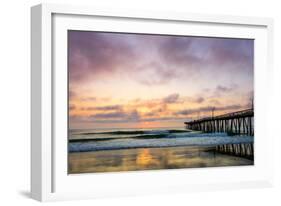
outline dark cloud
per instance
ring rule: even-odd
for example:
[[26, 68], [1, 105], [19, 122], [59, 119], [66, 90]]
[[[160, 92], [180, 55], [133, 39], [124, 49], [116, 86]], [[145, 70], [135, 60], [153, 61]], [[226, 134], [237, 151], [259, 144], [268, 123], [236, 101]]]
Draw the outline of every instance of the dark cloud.
[[118, 75], [129, 75], [131, 79], [135, 79], [139, 83], [150, 86], [155, 85], [164, 84], [176, 78], [185, 78], [190, 79], [195, 74], [205, 75], [208, 76], [212, 74], [228, 76], [239, 73], [245, 76], [253, 76], [253, 40], [214, 38], [174, 36], [146, 35], [96, 32], [88, 32], [70, 31], [68, 36], [70, 84], [87, 79], [100, 78], [104, 79], [108, 76], [112, 76], [118, 73]]
[[134, 54], [132, 49], [129, 44], [125, 41], [127, 39], [120, 40], [120, 34], [116, 34], [96, 32], [91, 32], [69, 31], [68, 36], [69, 65], [70, 79], [70, 83], [77, 81], [83, 80], [92, 77], [94, 74], [97, 78], [102, 74], [110, 73], [111, 74], [115, 72], [121, 65], [124, 69], [129, 62], [128, 60], [133, 58]]
[[175, 112], [174, 114], [177, 115], [188, 115], [197, 114], [199, 112], [206, 112], [213, 111], [211, 110], [215, 107], [207, 106], [206, 107], [202, 107], [195, 109], [187, 109]]
[[122, 108], [122, 106], [120, 105], [108, 105], [108, 106], [92, 107], [86, 107], [82, 108], [82, 110], [86, 110], [90, 111], [92, 110], [101, 111], [116, 110], [121, 110]]
[[[158, 46], [158, 51], [160, 55], [162, 61], [169, 65], [174, 65], [180, 68], [182, 71], [183, 67], [185, 67], [185, 71], [187, 71], [190, 75], [192, 71], [190, 70], [195, 67], [194, 66], [199, 64], [202, 60], [200, 57], [196, 56], [196, 55], [192, 50], [192, 45], [196, 39], [197, 38], [191, 37], [185, 37], [167, 36], [162, 38], [164, 39], [164, 40], [162, 44]], [[187, 65], [188, 67], [190, 69], [187, 69]]]
[[224, 66], [228, 65], [233, 64], [237, 65], [236, 70], [244, 70], [251, 71], [252, 73], [253, 67], [253, 52], [254, 54], [253, 40], [233, 39], [227, 39], [223, 40], [217, 39], [213, 39], [213, 43], [210, 48], [212, 52], [210, 53], [209, 54], [209, 58], [216, 62], [218, 66]]
[[96, 107], [96, 110], [121, 110], [122, 108], [122, 106], [120, 105], [110, 105], [108, 106]]
[[196, 104], [197, 103], [201, 103], [204, 102], [205, 99], [203, 97], [199, 97], [195, 99]]
[[127, 114], [122, 111], [117, 111], [119, 112], [102, 113], [93, 115], [90, 116], [90, 118], [96, 119], [94, 118], [101, 119], [108, 119], [106, 118], [113, 119], [118, 119], [127, 117]]
[[234, 90], [235, 88], [235, 86], [228, 87], [220, 85], [219, 84], [216, 88], [216, 92], [229, 92]]
[[134, 110], [134, 111], [128, 114], [127, 117], [127, 121], [135, 122], [140, 120], [141, 118], [141, 117], [137, 110]]
[[211, 112], [214, 108], [214, 111], [222, 111], [233, 110], [237, 110], [243, 108], [242, 106], [238, 104], [234, 104], [234, 105], [223, 106], [215, 107], [210, 106], [195, 108], [197, 109], [188, 109], [182, 110], [175, 112], [174, 111], [174, 115], [185, 115], [185, 116], [197, 114], [203, 112], [203, 113], [207, 112]]
[[80, 101], [88, 102], [89, 100], [89, 102], [93, 101], [97, 101], [97, 98], [95, 97], [83, 97], [85, 98], [80, 98]]
[[218, 85], [215, 89], [214, 88], [213, 95], [211, 96], [215, 97], [219, 97], [223, 95], [226, 95], [230, 93], [235, 91], [236, 90], [238, 86], [236, 84], [232, 84], [229, 86]]
[[97, 98], [99, 97], [89, 96], [91, 97], [83, 97], [79, 98], [79, 101], [86, 102], [102, 102], [109, 101], [112, 99], [109, 97], [101, 97]]
[[216, 72], [217, 75], [230, 75], [235, 72], [236, 73], [242, 72], [245, 75], [252, 75], [253, 71], [253, 40], [233, 39], [215, 38], [193, 37], [167, 37], [159, 47], [159, 53], [162, 61], [164, 61], [167, 65], [171, 65], [175, 66], [180, 74], [185, 74], [189, 77], [196, 73], [202, 71], [201, 75], [207, 73], [205, 74]]
[[89, 119], [93, 121], [102, 120], [113, 120], [125, 122], [136, 122], [140, 120], [140, 115], [137, 110], [135, 110], [133, 111], [128, 113], [123, 111], [119, 111], [106, 113], [103, 113], [91, 115], [90, 114]]
[[76, 109], [76, 106], [72, 104], [69, 105], [69, 110], [71, 111]]
[[182, 110], [175, 112], [174, 111], [174, 115], [183, 115], [187, 116], [198, 112], [198, 110], [194, 111], [196, 110], [188, 109], [184, 109], [186, 110]]
[[165, 103], [170, 103], [168, 104], [175, 103], [179, 100], [179, 94], [177, 93], [173, 93], [175, 94], [170, 94], [170, 95], [164, 98], [163, 99], [164, 104]]

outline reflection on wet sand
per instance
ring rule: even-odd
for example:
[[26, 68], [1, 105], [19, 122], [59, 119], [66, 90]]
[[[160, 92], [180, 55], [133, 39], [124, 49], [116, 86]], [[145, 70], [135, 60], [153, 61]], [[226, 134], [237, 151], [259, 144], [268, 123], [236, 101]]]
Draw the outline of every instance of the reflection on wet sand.
[[138, 155], [137, 156], [136, 160], [136, 164], [142, 166], [146, 167], [150, 165], [159, 164], [159, 160], [153, 157], [150, 153], [149, 149], [144, 149], [140, 150]]
[[253, 161], [239, 157], [238, 157], [217, 153], [214, 148], [206, 147], [170, 147], [166, 148], [155, 148], [133, 149], [116, 150], [106, 151], [89, 152], [69, 153], [69, 174], [81, 173], [104, 172], [128, 171], [139, 170], [171, 169], [182, 168], [211, 167], [224, 166], [253, 165]]

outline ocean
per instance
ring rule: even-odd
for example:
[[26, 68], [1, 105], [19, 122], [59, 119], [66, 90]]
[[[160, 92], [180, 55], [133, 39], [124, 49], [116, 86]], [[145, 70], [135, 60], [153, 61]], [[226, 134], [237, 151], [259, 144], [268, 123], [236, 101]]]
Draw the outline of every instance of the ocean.
[[68, 150], [70, 153], [75, 152], [83, 152], [107, 150], [129, 149], [138, 148], [153, 148], [166, 147], [189, 146], [213, 146], [229, 144], [249, 143], [253, 143], [254, 139], [253, 136], [238, 135], [236, 136], [230, 136], [226, 133], [205, 133], [192, 131], [179, 128], [155, 128], [151, 129], [101, 129], [91, 130], [87, 129], [83, 130], [71, 130], [70, 133]]
[[192, 131], [179, 128], [155, 128], [151, 129], [109, 129], [73, 130], [69, 131], [68, 158], [68, 173], [71, 174], [109, 172], [132, 171], [189, 168], [216, 167], [223, 166], [233, 166], [254, 165], [254, 160], [252, 155], [251, 158], [245, 158], [249, 152], [253, 155], [253, 149], [254, 137], [241, 135], [230, 136], [226, 133], [205, 133]]

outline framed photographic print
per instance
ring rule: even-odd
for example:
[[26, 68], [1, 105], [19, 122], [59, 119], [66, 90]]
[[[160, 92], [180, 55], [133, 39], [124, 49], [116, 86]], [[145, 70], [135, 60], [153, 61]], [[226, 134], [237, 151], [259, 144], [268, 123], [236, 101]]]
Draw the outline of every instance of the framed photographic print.
[[269, 105], [269, 96], [272, 61], [272, 20], [265, 18], [218, 16], [199, 15], [178, 13], [155, 13], [135, 11], [120, 11], [45, 4], [32, 7], [32, 149], [31, 153], [32, 169], [31, 193], [33, 198], [41, 201], [67, 199], [73, 199], [167, 192], [191, 191], [266, 186], [270, 186], [272, 177], [272, 137], [268, 131], [267, 112]]

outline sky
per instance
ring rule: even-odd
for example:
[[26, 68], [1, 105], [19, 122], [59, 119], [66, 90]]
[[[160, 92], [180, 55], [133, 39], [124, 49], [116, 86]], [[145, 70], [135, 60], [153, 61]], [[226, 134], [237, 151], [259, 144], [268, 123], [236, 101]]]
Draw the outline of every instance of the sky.
[[244, 39], [215, 38], [183, 36], [117, 33], [113, 33], [86, 31], [79, 31], [69, 30], [68, 35], [68, 61], [69, 83], [69, 129], [128, 128], [184, 127], [184, 121], [211, 116], [211, 111], [213, 107], [215, 115], [251, 108], [253, 98], [254, 40]]

